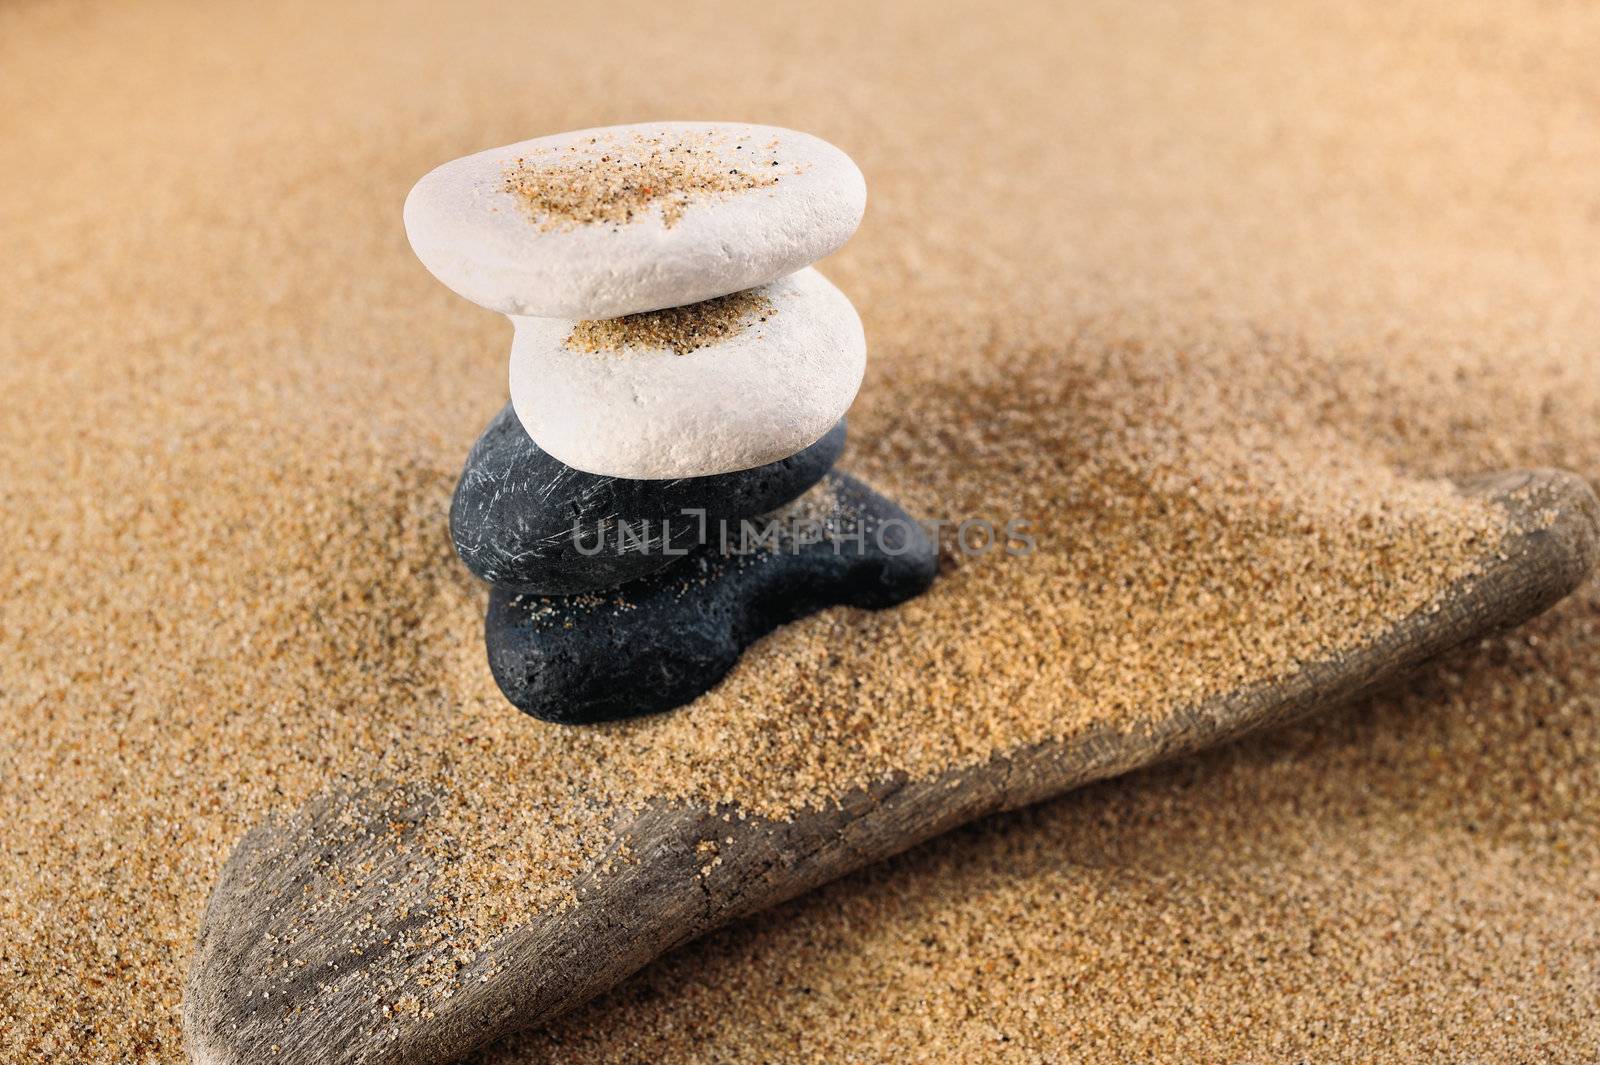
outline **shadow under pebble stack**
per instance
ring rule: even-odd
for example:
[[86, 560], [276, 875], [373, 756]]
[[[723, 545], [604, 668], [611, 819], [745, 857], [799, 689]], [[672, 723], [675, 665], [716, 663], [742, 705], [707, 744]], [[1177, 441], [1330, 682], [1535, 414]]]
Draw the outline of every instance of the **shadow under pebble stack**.
[[936, 545], [900, 507], [833, 467], [846, 445], [845, 415], [864, 375], [866, 340], [851, 302], [809, 264], [841, 247], [858, 226], [866, 202], [863, 176], [846, 155], [815, 137], [780, 128], [720, 123], [653, 123], [560, 134], [486, 151], [441, 166], [419, 181], [407, 200], [404, 219], [413, 248], [430, 271], [460, 295], [512, 318], [510, 399], [472, 448], [451, 505], [450, 531], [467, 568], [492, 586], [485, 628], [490, 666], [503, 693], [522, 711], [558, 723], [594, 722], [672, 709], [713, 688], [750, 644], [776, 627], [831, 605], [887, 608], [925, 591], [936, 573]]

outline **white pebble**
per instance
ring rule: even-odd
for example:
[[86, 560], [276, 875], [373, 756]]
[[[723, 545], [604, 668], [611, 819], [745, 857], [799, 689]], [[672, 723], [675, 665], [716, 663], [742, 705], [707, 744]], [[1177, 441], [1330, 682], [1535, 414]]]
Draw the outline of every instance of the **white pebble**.
[[587, 351], [573, 335], [577, 322], [547, 318], [514, 317], [515, 334], [510, 363], [510, 392], [515, 411], [534, 442], [562, 462], [585, 472], [622, 478], [667, 479], [724, 473], [770, 463], [800, 451], [822, 437], [849, 408], [864, 374], [866, 346], [860, 320], [847, 297], [815, 270], [807, 268], [756, 290], [772, 304], [765, 321], [748, 314], [735, 334], [687, 352], [628, 344], [617, 350]]
[[[776, 127], [730, 123], [658, 122], [575, 131], [495, 148], [443, 164], [421, 179], [408, 196], [403, 217], [412, 248], [431, 273], [457, 293], [487, 308], [511, 315], [593, 320], [691, 303], [774, 281], [837, 250], [856, 230], [865, 208], [865, 180], [847, 154], [815, 136]], [[532, 199], [507, 187], [520, 176], [536, 190], [566, 201], [546, 210], [535, 209]], [[669, 173], [681, 165], [693, 181]]]

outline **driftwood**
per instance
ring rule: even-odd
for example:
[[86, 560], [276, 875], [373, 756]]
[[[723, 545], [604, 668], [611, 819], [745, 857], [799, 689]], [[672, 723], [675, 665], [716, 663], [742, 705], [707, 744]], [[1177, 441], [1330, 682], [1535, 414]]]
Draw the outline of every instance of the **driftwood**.
[[[355, 868], [368, 859], [380, 862], [374, 881], [386, 876], [381, 849], [313, 854], [272, 821], [248, 833], [228, 863], [206, 911], [187, 990], [184, 1019], [191, 1057], [196, 1063], [373, 1063], [425, 1065], [450, 1061], [504, 1034], [552, 1017], [611, 987], [658, 956], [726, 922], [766, 908], [976, 818], [1023, 805], [1353, 699], [1370, 692], [1450, 648], [1520, 623], [1549, 607], [1583, 581], [1600, 549], [1600, 506], [1584, 481], [1562, 472], [1536, 471], [1498, 474], [1462, 482], [1463, 491], [1488, 499], [1508, 513], [1513, 532], [1476, 575], [1445, 591], [1436, 608], [1408, 617], [1380, 636], [1331, 655], [1271, 684], [1239, 690], [1172, 714], [1136, 736], [1101, 730], [1022, 750], [931, 781], [891, 781], [846, 796], [838, 807], [780, 822], [722, 817], [720, 812], [663, 803], [618, 819], [616, 830], [636, 861], [592, 867], [578, 879], [579, 903], [563, 912], [535, 914], [494, 948], [495, 978], [479, 983], [469, 962], [458, 994], [432, 1005], [433, 1016], [374, 1020], [373, 995], [326, 992], [314, 971], [286, 977], [270, 948], [280, 899], [308, 882], [317, 867]], [[384, 921], [397, 933], [421, 918], [375, 896], [323, 913], [316, 928], [336, 966], [376, 965], [383, 960]], [[698, 843], [728, 839], [709, 874]], [[334, 817], [337, 803], [326, 800], [303, 811], [303, 820]], [[415, 855], [387, 873], [428, 876]], [[357, 956], [347, 948], [359, 926], [372, 948]], [[360, 916], [377, 912], [378, 936]]]

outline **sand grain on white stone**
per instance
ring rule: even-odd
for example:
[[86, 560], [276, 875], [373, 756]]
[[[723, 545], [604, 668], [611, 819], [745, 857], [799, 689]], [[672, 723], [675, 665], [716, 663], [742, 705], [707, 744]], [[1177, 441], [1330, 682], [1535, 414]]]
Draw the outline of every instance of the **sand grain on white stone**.
[[815, 136], [777, 127], [720, 122], [657, 122], [574, 131], [494, 148], [443, 164], [419, 180], [404, 205], [405, 226], [415, 253], [439, 280], [469, 300], [504, 314], [574, 319], [608, 318], [700, 301], [773, 281], [837, 251], [855, 231], [865, 210], [866, 189], [861, 172], [844, 152]]
[[[817, 441], [842, 417], [855, 397], [865, 370], [866, 344], [860, 320], [848, 298], [816, 270], [808, 268], [743, 295], [743, 310], [730, 325], [713, 312], [707, 319], [732, 333], [683, 352], [661, 341], [657, 318], [682, 314], [693, 309], [673, 309], [629, 323], [579, 323], [548, 318], [518, 317], [510, 363], [510, 394], [517, 414], [533, 441], [561, 462], [585, 472], [622, 478], [665, 479], [726, 473], [784, 459]], [[584, 327], [613, 327], [595, 339]], [[622, 343], [629, 336], [649, 338], [649, 343]], [[613, 351], [599, 346], [610, 338], [619, 344]]]

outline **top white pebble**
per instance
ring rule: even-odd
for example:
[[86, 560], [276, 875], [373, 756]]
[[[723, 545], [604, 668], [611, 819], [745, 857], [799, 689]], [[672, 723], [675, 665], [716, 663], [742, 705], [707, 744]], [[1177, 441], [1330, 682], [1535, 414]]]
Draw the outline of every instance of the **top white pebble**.
[[569, 132], [495, 148], [446, 163], [422, 178], [407, 197], [403, 216], [414, 252], [439, 280], [469, 300], [504, 314], [575, 319], [608, 318], [692, 303], [771, 282], [837, 250], [856, 230], [865, 208], [865, 180], [848, 155], [818, 137], [778, 127], [712, 122], [657, 122]]

